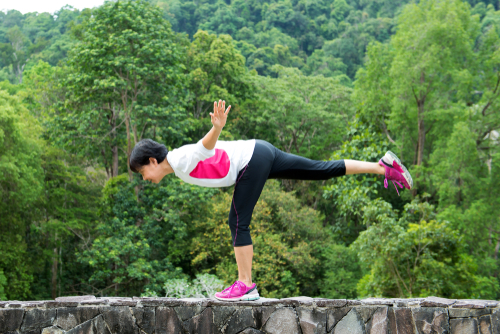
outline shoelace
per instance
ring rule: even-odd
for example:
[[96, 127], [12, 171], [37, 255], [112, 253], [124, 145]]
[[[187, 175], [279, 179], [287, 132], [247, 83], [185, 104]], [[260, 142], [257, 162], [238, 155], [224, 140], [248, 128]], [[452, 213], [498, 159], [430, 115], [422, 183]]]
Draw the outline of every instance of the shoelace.
[[[400, 182], [392, 180], [390, 181], [393, 183], [396, 190], [398, 194], [398, 196], [400, 196], [399, 192], [396, 186], [396, 182], [398, 184], [400, 188], [404, 188], [403, 187]], [[388, 181], [387, 176], [384, 181], [384, 184], [385, 188], [388, 188]]]
[[236, 280], [234, 284], [229, 287], [223, 290], [222, 292], [225, 292], [229, 290], [228, 297], [230, 297], [232, 293], [233, 288], [237, 285], [240, 290], [241, 291], [242, 291], [240, 286], [241, 284], [241, 282], [237, 281]]

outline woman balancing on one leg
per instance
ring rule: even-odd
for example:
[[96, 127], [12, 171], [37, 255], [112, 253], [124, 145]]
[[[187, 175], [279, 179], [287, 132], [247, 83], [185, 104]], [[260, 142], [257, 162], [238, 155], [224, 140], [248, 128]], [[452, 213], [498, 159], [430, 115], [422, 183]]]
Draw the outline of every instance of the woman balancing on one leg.
[[144, 179], [157, 183], [168, 174], [173, 173], [186, 182], [200, 186], [213, 187], [225, 187], [235, 185], [229, 216], [229, 222], [238, 270], [238, 280], [232, 285], [221, 292], [215, 294], [216, 299], [233, 301], [244, 300], [255, 300], [259, 298], [256, 284], [252, 282], [252, 268], [253, 248], [250, 233], [250, 225], [252, 213], [267, 179], [325, 180], [335, 177], [351, 174], [368, 173], [385, 175], [384, 185], [387, 189], [389, 180], [403, 188], [402, 184], [408, 189], [412, 188], [413, 182], [409, 173], [395, 154], [389, 151], [376, 163], [351, 160], [325, 161], [317, 161], [282, 152], [266, 141], [260, 140], [217, 141], [222, 129], [225, 125], [230, 106], [225, 111], [225, 101], [214, 102], [214, 112], [210, 114], [213, 127], [204, 138], [195, 144], [186, 145], [168, 152], [165, 146], [148, 139], [138, 142], [131, 153], [130, 162], [130, 170], [141, 173]]

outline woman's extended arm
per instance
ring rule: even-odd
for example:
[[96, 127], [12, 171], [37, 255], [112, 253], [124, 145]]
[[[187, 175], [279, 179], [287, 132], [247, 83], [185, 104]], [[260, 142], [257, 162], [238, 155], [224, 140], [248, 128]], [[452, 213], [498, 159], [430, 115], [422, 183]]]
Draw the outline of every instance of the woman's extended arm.
[[202, 140], [202, 144], [206, 149], [210, 150], [214, 149], [215, 145], [222, 130], [226, 123], [227, 115], [231, 107], [230, 105], [225, 112], [225, 101], [219, 100], [218, 105], [216, 101], [214, 103], [214, 112], [210, 113], [211, 119], [213, 126], [212, 128]]

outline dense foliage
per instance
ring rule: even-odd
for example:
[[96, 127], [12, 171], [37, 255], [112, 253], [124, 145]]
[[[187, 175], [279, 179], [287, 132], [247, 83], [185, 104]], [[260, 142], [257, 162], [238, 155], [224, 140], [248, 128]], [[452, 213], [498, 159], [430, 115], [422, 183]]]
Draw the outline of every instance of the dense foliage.
[[97, 8], [79, 11], [67, 6], [55, 13], [0, 12], [0, 299], [46, 299], [69, 294], [202, 296], [236, 280], [237, 273], [227, 221], [233, 189], [210, 189], [189, 185], [170, 175], [157, 185], [146, 183], [128, 169], [127, 161], [133, 146], [142, 138], [153, 138], [171, 149], [200, 139], [210, 127], [208, 113], [214, 99], [224, 99], [233, 106], [220, 139], [265, 139], [285, 151], [315, 159], [353, 159], [377, 162], [388, 149], [397, 153], [414, 176], [415, 190], [396, 193], [391, 183], [385, 190], [382, 177], [370, 175], [349, 176], [322, 182], [280, 180], [268, 182], [255, 209], [251, 226], [255, 250], [253, 278], [265, 298], [304, 295], [334, 298], [438, 296], [460, 298], [500, 298], [500, 224], [498, 190], [500, 186], [500, 13], [490, 1], [432, 0], [419, 1], [297, 0], [256, 1], [112, 0]]

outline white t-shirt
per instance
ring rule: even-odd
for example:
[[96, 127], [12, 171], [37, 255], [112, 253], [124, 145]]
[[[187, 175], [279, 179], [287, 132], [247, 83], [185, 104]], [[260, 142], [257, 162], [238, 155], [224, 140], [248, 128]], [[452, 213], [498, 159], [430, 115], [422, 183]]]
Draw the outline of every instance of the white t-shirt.
[[227, 141], [217, 141], [214, 149], [209, 150], [204, 147], [201, 140], [194, 144], [186, 145], [168, 152], [167, 157], [167, 161], [173, 169], [176, 176], [188, 183], [208, 187], [226, 187], [235, 184], [237, 175], [249, 162], [253, 154], [255, 146], [255, 139], [251, 140]]

